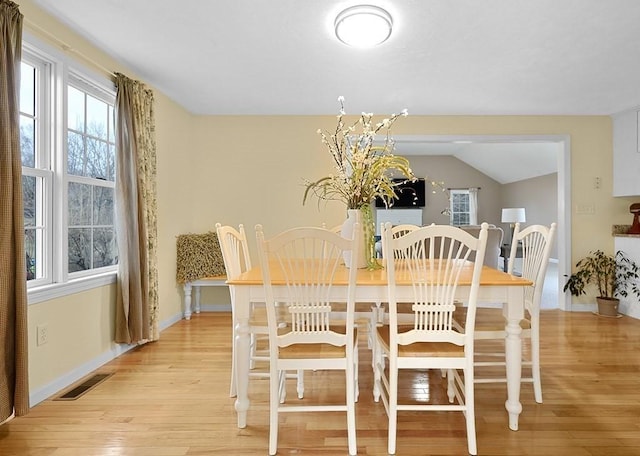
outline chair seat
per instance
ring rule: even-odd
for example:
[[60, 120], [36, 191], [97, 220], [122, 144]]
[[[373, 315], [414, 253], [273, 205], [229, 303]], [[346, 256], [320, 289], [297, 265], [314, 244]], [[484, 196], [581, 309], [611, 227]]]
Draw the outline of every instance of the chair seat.
[[[284, 359], [313, 358], [344, 358], [346, 355], [346, 350], [345, 346], [336, 346], [324, 343], [312, 343], [308, 344], [293, 344], [287, 347], [281, 347], [279, 350], [279, 358]], [[331, 327], [332, 331], [342, 334], [346, 334], [346, 327], [343, 325]], [[354, 344], [357, 344], [357, 326], [354, 330]]]
[[[398, 355], [402, 357], [464, 357], [464, 347], [453, 344], [444, 342], [418, 342], [408, 345], [402, 345], [398, 347]], [[386, 325], [376, 327], [379, 339], [385, 350], [389, 351], [390, 341], [390, 327]], [[398, 330], [406, 329], [407, 331], [413, 328], [409, 326], [401, 326]]]

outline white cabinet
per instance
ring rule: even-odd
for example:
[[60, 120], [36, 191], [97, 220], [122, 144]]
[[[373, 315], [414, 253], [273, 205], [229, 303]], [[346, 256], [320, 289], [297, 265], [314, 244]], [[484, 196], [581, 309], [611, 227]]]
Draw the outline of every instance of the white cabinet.
[[613, 196], [636, 196], [640, 195], [640, 168], [639, 113], [637, 109], [616, 114], [612, 116], [613, 126]]
[[[615, 242], [615, 251], [622, 250], [629, 259], [633, 260], [636, 264], [640, 265], [640, 236], [616, 236], [614, 240]], [[637, 319], [640, 319], [640, 301], [634, 294], [630, 294], [625, 298], [620, 298], [619, 312]]]

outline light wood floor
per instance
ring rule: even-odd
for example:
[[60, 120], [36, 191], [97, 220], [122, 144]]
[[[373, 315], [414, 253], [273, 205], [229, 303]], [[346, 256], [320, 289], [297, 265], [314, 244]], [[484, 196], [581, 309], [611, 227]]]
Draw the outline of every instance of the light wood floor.
[[[230, 314], [204, 313], [176, 324], [162, 333], [160, 341], [136, 349], [105, 365], [99, 372], [115, 372], [111, 377], [75, 401], [44, 401], [32, 409], [31, 413], [0, 426], [0, 456], [83, 456], [266, 455], [268, 444], [268, 411], [267, 380], [253, 379], [250, 385], [252, 404], [246, 429], [237, 429], [233, 398], [229, 398]], [[640, 321], [624, 317], [619, 319], [599, 317], [589, 313], [567, 313], [552, 310], [543, 312], [542, 358], [544, 404], [535, 404], [531, 384], [523, 385], [520, 431], [508, 431], [504, 384], [476, 385], [476, 415], [479, 455], [640, 456]], [[418, 413], [400, 412], [397, 455], [467, 455], [464, 422], [460, 412]], [[286, 414], [280, 419], [279, 455], [347, 455], [345, 416], [341, 413], [312, 414]], [[358, 455], [385, 455], [387, 422], [382, 404], [372, 402], [370, 356], [363, 336], [360, 341], [360, 399], [357, 405]], [[342, 382], [334, 373], [308, 372], [305, 377], [307, 398], [317, 394], [331, 395], [341, 391]], [[405, 392], [420, 396], [441, 397], [442, 379], [422, 371], [405, 384]], [[293, 387], [288, 398], [297, 401]]]

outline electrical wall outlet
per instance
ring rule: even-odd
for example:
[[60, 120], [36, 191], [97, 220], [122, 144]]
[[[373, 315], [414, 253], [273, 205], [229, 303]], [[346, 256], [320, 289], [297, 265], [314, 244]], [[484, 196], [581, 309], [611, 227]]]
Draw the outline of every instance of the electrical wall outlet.
[[591, 215], [595, 214], [595, 204], [593, 203], [578, 203], [576, 206], [576, 214], [587, 215]]
[[45, 345], [48, 341], [48, 324], [41, 324], [36, 327], [37, 339], [37, 346]]

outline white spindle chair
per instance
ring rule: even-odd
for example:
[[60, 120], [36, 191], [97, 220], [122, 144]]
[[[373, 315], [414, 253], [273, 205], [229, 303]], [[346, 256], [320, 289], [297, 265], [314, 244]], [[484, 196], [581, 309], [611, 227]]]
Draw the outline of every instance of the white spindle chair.
[[[386, 242], [387, 242], [385, 234], [387, 225], [391, 227], [390, 233], [392, 238], [396, 238], [402, 236], [418, 229], [421, 226], [410, 224], [402, 224], [393, 226], [389, 221], [385, 223], [381, 223], [381, 240], [382, 252], [384, 252]], [[379, 324], [383, 323], [385, 316], [384, 302], [375, 302], [371, 309], [369, 325], [369, 338], [368, 343], [370, 348], [374, 348], [373, 337], [375, 333], [375, 327]], [[387, 260], [383, 253], [382, 258], [382, 264], [385, 265]], [[375, 357], [372, 357], [372, 366], [375, 361]]]
[[[239, 225], [238, 230], [231, 226], [224, 226], [217, 222], [216, 230], [226, 272], [228, 278], [236, 277], [252, 267], [246, 235], [243, 224]], [[250, 325], [250, 369], [254, 370], [256, 361], [268, 363], [269, 359], [268, 349], [257, 349], [262, 340], [268, 346], [268, 327], [264, 310], [264, 304], [258, 303], [250, 303], [252, 307]], [[236, 397], [236, 390], [235, 342], [236, 338], [235, 301], [234, 290], [231, 286], [230, 291], [232, 310], [232, 360], [230, 390], [230, 397]], [[291, 374], [287, 377], [297, 379], [297, 389], [298, 397], [303, 397], [304, 388], [303, 371], [299, 371], [295, 374]], [[255, 378], [269, 378], [269, 371], [251, 371], [249, 376]], [[283, 395], [280, 400], [285, 400]], [[282, 390], [284, 394], [284, 384]]]
[[[423, 227], [394, 239], [390, 227], [386, 227], [384, 256], [388, 258], [386, 267], [388, 280], [388, 324], [376, 326], [374, 401], [381, 398], [388, 416], [388, 454], [396, 454], [397, 415], [399, 411], [461, 411], [465, 415], [469, 454], [475, 455], [477, 451], [474, 406], [474, 342], [473, 333], [476, 303], [487, 238], [487, 225], [485, 222], [477, 238], [456, 227], [446, 225], [432, 225]], [[413, 369], [446, 370], [448, 404], [429, 403], [412, 397], [406, 402], [400, 402], [398, 387], [400, 372]], [[461, 275], [471, 276], [470, 292], [464, 297], [468, 304], [466, 331], [455, 330], [453, 318], [457, 286]], [[401, 301], [412, 308], [413, 322], [406, 325], [404, 315], [399, 319], [396, 279], [412, 280], [414, 294], [410, 297], [402, 296]], [[466, 261], [472, 252], [476, 253], [476, 263]], [[443, 381], [438, 374], [437, 381]]]
[[[256, 234], [265, 290], [270, 344], [270, 420], [269, 455], [275, 455], [277, 451], [279, 413], [291, 412], [345, 411], [347, 416], [347, 434], [349, 454], [356, 455], [355, 403], [358, 395], [357, 377], [357, 332], [354, 323], [354, 310], [355, 288], [357, 269], [348, 269], [348, 292], [342, 296], [331, 295], [337, 273], [344, 275], [343, 252], [351, 251], [352, 255], [357, 255], [361, 242], [359, 230], [354, 228], [354, 239], [349, 240], [327, 229], [314, 227], [292, 228], [266, 241], [261, 225], [256, 225]], [[295, 405], [279, 402], [278, 378], [284, 371], [297, 369], [326, 370], [345, 370], [345, 399], [343, 403], [331, 405], [305, 401]], [[335, 325], [332, 321], [332, 304], [346, 304], [346, 320]], [[278, 325], [277, 305], [285, 309], [286, 327]], [[314, 391], [307, 391], [307, 395], [313, 396]]]
[[[529, 367], [531, 372], [522, 376], [521, 381], [533, 383], [534, 395], [536, 403], [543, 403], [540, 368], [540, 306], [546, 273], [556, 230], [556, 223], [552, 223], [549, 227], [541, 225], [532, 225], [521, 230], [519, 222], [515, 227], [508, 265], [508, 274], [515, 274], [516, 256], [518, 247], [522, 252], [522, 265], [517, 274], [532, 281], [532, 285], [525, 290], [525, 317], [521, 323], [523, 341], [530, 340], [530, 351], [523, 350], [523, 367]], [[476, 383], [487, 383], [506, 382], [506, 363], [504, 350], [499, 351], [483, 349], [483, 343], [477, 343], [476, 348]], [[504, 342], [506, 337], [505, 324], [501, 309], [491, 308], [477, 308], [475, 335], [476, 340], [492, 340]], [[465, 309], [457, 309], [456, 321], [462, 322]], [[496, 375], [494, 367], [498, 366], [505, 369]]]

